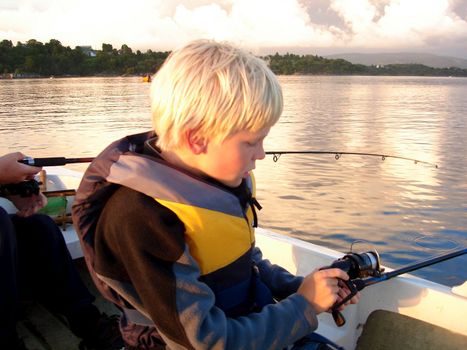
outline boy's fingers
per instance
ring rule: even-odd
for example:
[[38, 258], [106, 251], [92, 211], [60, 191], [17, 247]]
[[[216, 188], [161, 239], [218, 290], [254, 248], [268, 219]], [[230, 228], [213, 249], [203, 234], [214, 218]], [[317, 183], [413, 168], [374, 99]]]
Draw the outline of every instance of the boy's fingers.
[[322, 272], [324, 277], [335, 278], [341, 279], [344, 280], [348, 280], [349, 278], [349, 277], [346, 272], [340, 269], [336, 268], [332, 268], [328, 269], [320, 270]]

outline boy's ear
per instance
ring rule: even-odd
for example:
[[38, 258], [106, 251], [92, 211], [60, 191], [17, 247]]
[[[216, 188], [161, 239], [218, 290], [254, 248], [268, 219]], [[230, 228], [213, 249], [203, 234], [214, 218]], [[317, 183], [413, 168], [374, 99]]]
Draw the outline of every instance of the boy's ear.
[[208, 143], [206, 138], [198, 136], [196, 130], [188, 130], [186, 134], [186, 138], [187, 144], [190, 150], [196, 155], [201, 154], [206, 152]]

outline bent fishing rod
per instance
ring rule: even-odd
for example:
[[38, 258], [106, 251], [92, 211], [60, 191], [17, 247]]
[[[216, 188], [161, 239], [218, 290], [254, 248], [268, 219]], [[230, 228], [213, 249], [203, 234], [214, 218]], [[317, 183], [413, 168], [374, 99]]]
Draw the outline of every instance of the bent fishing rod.
[[353, 152], [326, 151], [316, 151], [310, 150], [312, 151], [266, 151], [265, 154], [273, 156], [273, 161], [277, 162], [282, 154], [306, 154], [325, 155], [327, 154], [334, 155], [335, 159], [338, 160], [340, 159], [342, 155], [350, 155], [365, 156], [378, 157], [382, 159], [383, 161], [387, 158], [392, 158], [404, 160], [412, 161], [416, 164], [420, 163], [432, 166], [438, 168], [437, 164], [433, 163], [412, 158], [404, 157], [396, 155], [392, 155], [375, 153]]
[[[265, 154], [273, 156], [273, 161], [277, 162], [281, 155], [294, 154], [310, 154], [321, 155], [332, 154], [337, 161], [343, 155], [352, 155], [378, 157], [384, 161], [387, 158], [391, 158], [412, 161], [416, 164], [420, 163], [432, 166], [438, 169], [438, 165], [433, 163], [412, 158], [404, 157], [396, 155], [381, 154], [375, 153], [351, 152], [327, 151], [315, 151], [312, 150], [308, 151], [266, 151]], [[61, 157], [33, 158], [31, 157], [27, 157], [22, 160], [18, 161], [24, 164], [41, 167], [46, 166], [61, 166], [74, 163], [88, 163], [93, 161], [94, 157], [69, 158]]]
[[345, 319], [338, 309], [347, 302], [360, 291], [367, 287], [393, 278], [406, 273], [410, 272], [445, 261], [462, 255], [467, 254], [467, 246], [457, 250], [453, 250], [443, 254], [425, 259], [402, 267], [398, 269], [384, 273], [384, 268], [381, 268], [379, 254], [375, 250], [362, 253], [350, 253], [335, 261], [329, 266], [321, 269], [339, 268], [346, 272], [349, 276], [349, 280], [343, 281], [347, 286], [351, 293], [338, 303], [332, 307], [332, 315], [337, 326], [341, 327], [346, 323]]

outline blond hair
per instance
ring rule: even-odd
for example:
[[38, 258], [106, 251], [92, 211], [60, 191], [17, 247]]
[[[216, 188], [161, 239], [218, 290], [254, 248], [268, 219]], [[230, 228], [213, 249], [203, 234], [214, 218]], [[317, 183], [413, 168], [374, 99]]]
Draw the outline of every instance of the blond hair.
[[263, 60], [228, 44], [204, 40], [197, 40], [173, 52], [153, 78], [151, 89], [152, 119], [154, 129], [158, 135], [158, 146], [163, 150], [174, 149], [181, 145], [183, 139], [182, 135], [189, 130], [195, 131], [198, 137], [210, 140], [215, 138], [221, 141], [239, 131], [245, 130], [255, 132], [275, 124], [282, 113], [283, 101], [281, 88], [275, 76]]

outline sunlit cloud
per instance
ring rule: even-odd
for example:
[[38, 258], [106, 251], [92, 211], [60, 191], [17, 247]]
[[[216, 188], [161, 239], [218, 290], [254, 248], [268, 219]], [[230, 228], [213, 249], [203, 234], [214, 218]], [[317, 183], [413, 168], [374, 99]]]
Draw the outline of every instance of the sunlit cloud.
[[331, 6], [352, 29], [352, 33], [348, 37], [348, 46], [363, 47], [367, 46], [378, 47], [398, 46], [403, 47], [430, 45], [436, 38], [443, 38], [447, 40], [462, 40], [467, 38], [467, 20], [459, 16], [451, 10], [449, 0], [440, 0], [427, 2], [422, 0], [405, 0], [386, 2], [383, 8], [384, 13], [381, 15], [376, 5], [366, 0], [354, 0], [350, 2], [343, 0], [333, 0]]
[[69, 46], [88, 45], [99, 48], [102, 43], [110, 43], [117, 47], [125, 43], [134, 49], [170, 50], [189, 40], [200, 38], [207, 38], [230, 41], [257, 51], [273, 48], [292, 49], [322, 49], [346, 51], [367, 50], [424, 50], [442, 54], [445, 49], [467, 58], [467, 0], [351, 0], [221, 0], [217, 1], [201, 0], [136, 0], [132, 1], [106, 0], [95, 1], [89, 0], [0, 0], [0, 38], [23, 42], [32, 38], [45, 42], [54, 38]]

